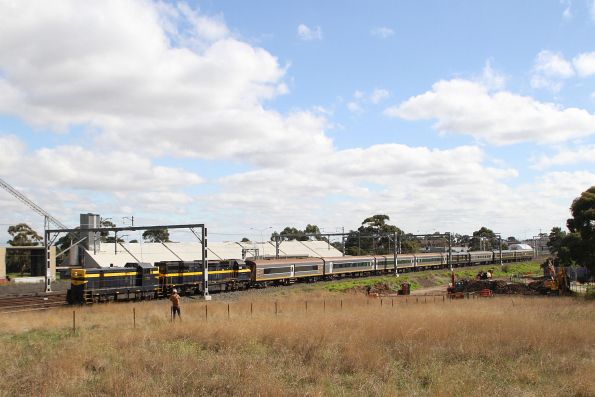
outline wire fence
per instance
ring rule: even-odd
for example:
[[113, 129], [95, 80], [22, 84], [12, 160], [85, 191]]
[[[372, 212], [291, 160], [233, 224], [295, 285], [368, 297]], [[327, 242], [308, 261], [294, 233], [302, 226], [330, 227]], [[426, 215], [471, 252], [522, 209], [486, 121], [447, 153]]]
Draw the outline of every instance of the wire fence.
[[[153, 323], [156, 315], [163, 321], [176, 322], [204, 322], [275, 318], [306, 318], [310, 316], [320, 318], [320, 316], [342, 314], [354, 314], [373, 311], [379, 314], [397, 313], [400, 308], [429, 305], [441, 305], [445, 307], [457, 302], [464, 302], [485, 299], [478, 294], [470, 293], [465, 293], [456, 300], [446, 295], [431, 295], [383, 297], [370, 297], [362, 298], [356, 297], [339, 299], [335, 298], [291, 300], [259, 300], [231, 302], [194, 302], [187, 300], [181, 306], [181, 320], [174, 317], [174, 313], [170, 306], [164, 302], [155, 306], [136, 305], [127, 310], [119, 312], [117, 321], [120, 325], [133, 327], [148, 326]], [[72, 331], [76, 332], [84, 329], [96, 327], [97, 317], [92, 320], [87, 307], [72, 309]]]

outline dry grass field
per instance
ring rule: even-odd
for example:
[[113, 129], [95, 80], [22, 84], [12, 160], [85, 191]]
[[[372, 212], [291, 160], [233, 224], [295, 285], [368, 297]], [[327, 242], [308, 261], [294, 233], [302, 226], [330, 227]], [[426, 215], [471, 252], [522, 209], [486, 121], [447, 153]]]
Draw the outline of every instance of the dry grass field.
[[[387, 396], [403, 395], [432, 396], [591, 396], [595, 393], [595, 302], [569, 298], [540, 298], [505, 297], [451, 301], [440, 298], [373, 299], [348, 294], [296, 294], [286, 297], [244, 297], [229, 304], [225, 301], [209, 302], [206, 312], [204, 302], [185, 298], [183, 302], [183, 322], [170, 323], [168, 303], [164, 301], [76, 307], [76, 332], [72, 331], [72, 308], [36, 313], [26, 313], [0, 316], [0, 349], [3, 353], [0, 362], [0, 396], [73, 396], [253, 395], [268, 396], [346, 396], [350, 395]], [[133, 324], [133, 308], [137, 323]]]

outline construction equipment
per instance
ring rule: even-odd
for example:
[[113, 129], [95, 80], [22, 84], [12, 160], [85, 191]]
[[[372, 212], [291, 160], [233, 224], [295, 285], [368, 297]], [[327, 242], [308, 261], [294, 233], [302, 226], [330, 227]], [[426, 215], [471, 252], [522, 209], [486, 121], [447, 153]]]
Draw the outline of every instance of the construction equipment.
[[546, 278], [544, 281], [544, 286], [547, 290], [548, 293], [554, 293], [563, 294], [569, 290], [569, 281], [566, 272], [565, 268], [562, 266], [556, 269], [554, 265], [552, 260], [548, 260], [547, 273]]
[[455, 270], [451, 270], [451, 281], [447, 289], [448, 296], [452, 299], [464, 299], [464, 292], [466, 287], [468, 283], [468, 280], [460, 280], [456, 281], [456, 277], [454, 271]]

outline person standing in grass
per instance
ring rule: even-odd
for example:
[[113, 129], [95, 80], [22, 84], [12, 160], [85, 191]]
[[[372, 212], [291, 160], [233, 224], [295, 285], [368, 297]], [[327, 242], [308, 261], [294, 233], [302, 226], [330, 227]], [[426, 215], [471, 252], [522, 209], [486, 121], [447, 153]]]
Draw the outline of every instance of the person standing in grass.
[[172, 294], [170, 297], [170, 301], [172, 302], [172, 306], [171, 310], [172, 314], [172, 321], [175, 321], [176, 313], [181, 322], [180, 298], [180, 296], [175, 288], [174, 290], [173, 288]]

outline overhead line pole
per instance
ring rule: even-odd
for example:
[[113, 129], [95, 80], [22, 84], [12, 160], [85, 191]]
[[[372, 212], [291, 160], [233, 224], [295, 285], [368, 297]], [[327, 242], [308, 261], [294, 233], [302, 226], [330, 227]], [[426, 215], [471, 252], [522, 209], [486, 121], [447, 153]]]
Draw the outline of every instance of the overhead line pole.
[[[114, 227], [103, 227], [83, 229], [86, 233], [109, 232], [129, 231], [150, 230], [173, 229], [189, 229], [200, 239], [202, 250], [203, 272], [204, 276], [203, 293], [205, 300], [210, 300], [210, 296], [208, 292], [208, 279], [207, 238], [207, 231], [204, 224], [175, 224], [171, 225], [132, 226]], [[60, 233], [79, 232], [80, 229], [63, 228], [61, 229], [49, 229], [48, 221], [46, 219], [46, 229], [44, 235], [44, 242], [46, 249], [46, 262], [47, 266], [46, 277], [46, 292], [51, 292], [51, 279], [49, 275], [50, 269], [50, 252], [49, 247], [50, 235], [53, 233], [59, 234]], [[194, 232], [193, 228], [201, 228], [201, 238]], [[126, 248], [124, 245], [120, 244], [129, 254], [139, 262]], [[116, 237], [116, 244], [118, 244]]]

